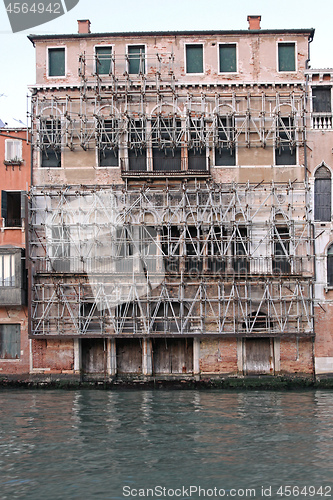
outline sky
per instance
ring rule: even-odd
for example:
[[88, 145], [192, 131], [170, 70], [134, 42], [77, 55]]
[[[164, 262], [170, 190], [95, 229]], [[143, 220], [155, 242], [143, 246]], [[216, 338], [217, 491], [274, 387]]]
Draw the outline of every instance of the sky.
[[35, 56], [33, 46], [26, 36], [30, 34], [48, 34], [77, 33], [77, 19], [90, 19], [92, 32], [106, 32], [180, 30], [248, 30], [247, 15], [261, 15], [261, 29], [315, 28], [314, 40], [311, 45], [310, 62], [312, 68], [333, 68], [333, 31], [332, 26], [333, 0], [251, 0], [169, 0], [165, 2], [158, 0], [80, 0], [74, 8], [57, 19], [28, 30], [13, 34], [9, 22], [3, 0], [0, 0], [0, 119], [11, 127], [27, 125], [27, 100], [28, 86], [35, 83]]

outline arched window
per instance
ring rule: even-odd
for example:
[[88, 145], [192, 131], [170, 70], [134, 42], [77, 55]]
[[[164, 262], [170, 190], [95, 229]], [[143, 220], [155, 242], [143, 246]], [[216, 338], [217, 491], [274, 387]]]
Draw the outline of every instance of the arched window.
[[327, 254], [327, 286], [332, 287], [333, 287], [333, 243], [328, 247]]
[[329, 170], [326, 166], [322, 165], [317, 170], [315, 174], [314, 197], [314, 217], [316, 221], [331, 221], [331, 174]]

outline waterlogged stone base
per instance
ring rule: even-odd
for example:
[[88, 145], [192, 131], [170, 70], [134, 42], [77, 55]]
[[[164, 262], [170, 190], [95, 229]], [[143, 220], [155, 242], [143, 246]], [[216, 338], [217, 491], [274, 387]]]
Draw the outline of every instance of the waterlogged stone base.
[[130, 388], [141, 389], [222, 389], [230, 390], [235, 389], [243, 389], [254, 390], [258, 389], [269, 390], [288, 390], [310, 388], [322, 388], [333, 389], [333, 374], [328, 376], [314, 378], [307, 374], [297, 374], [297, 376], [254, 376], [250, 377], [234, 376], [220, 377], [216, 376], [204, 377], [197, 376], [193, 377], [188, 376], [186, 377], [167, 376], [161, 377], [115, 377], [95, 379], [83, 379], [79, 375], [75, 376], [49, 374], [48, 376], [42, 375], [27, 375], [23, 377], [16, 376], [0, 377], [0, 387], [19, 387], [34, 388], [57, 389], [79, 389], [83, 388], [114, 389]]

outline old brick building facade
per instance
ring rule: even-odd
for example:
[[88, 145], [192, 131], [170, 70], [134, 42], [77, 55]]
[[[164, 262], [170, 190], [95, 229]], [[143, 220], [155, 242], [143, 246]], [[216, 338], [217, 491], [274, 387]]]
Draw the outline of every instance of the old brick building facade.
[[[236, 375], [281, 374], [311, 376], [314, 372], [314, 313], [317, 308], [314, 294], [315, 256], [311, 181], [308, 174], [325, 159], [309, 159], [308, 142], [316, 131], [312, 129], [306, 77], [313, 29], [261, 30], [259, 16], [249, 16], [249, 30], [207, 32], [90, 33], [90, 21], [79, 21], [79, 34], [29, 36], [36, 49], [37, 69], [32, 111], [33, 176], [29, 213], [30, 334], [33, 340], [32, 363], [33, 372], [79, 374], [86, 378], [134, 377], [198, 377]], [[316, 346], [318, 359], [330, 355], [323, 345], [331, 342], [329, 334], [321, 336], [319, 325]], [[329, 222], [323, 230], [330, 233]]]
[[1, 202], [0, 237], [0, 376], [8, 374], [21, 376], [29, 373], [30, 351], [28, 332], [27, 288], [25, 257], [25, 219], [26, 193], [30, 185], [31, 161], [29, 131], [25, 129], [1, 128], [0, 133]]

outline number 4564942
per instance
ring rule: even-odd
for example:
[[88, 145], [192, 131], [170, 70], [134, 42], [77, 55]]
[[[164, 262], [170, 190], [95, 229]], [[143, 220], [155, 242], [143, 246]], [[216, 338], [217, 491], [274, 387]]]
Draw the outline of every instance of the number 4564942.
[[61, 3], [51, 3], [47, 4], [41, 3], [34, 3], [30, 6], [26, 3], [21, 3], [15, 2], [7, 4], [6, 11], [9, 13], [19, 14], [21, 13], [25, 14], [26, 13], [32, 13], [41, 14], [45, 12], [56, 14], [61, 14]]

